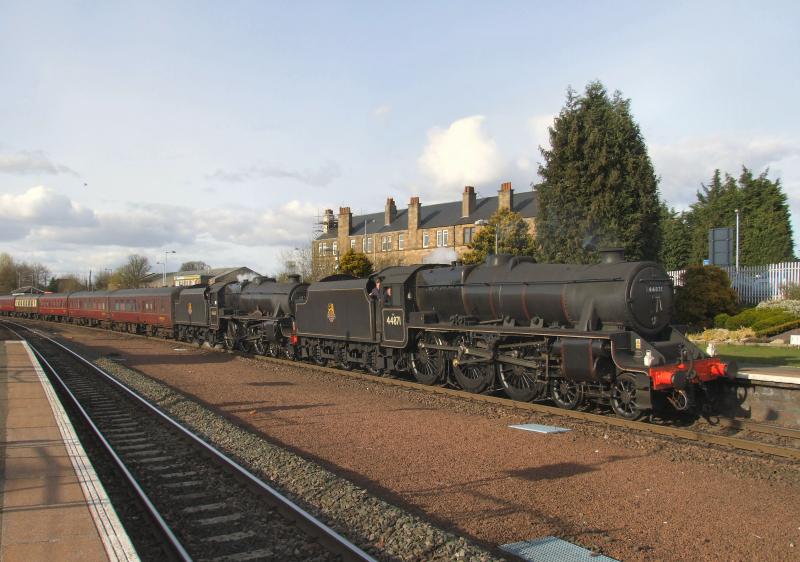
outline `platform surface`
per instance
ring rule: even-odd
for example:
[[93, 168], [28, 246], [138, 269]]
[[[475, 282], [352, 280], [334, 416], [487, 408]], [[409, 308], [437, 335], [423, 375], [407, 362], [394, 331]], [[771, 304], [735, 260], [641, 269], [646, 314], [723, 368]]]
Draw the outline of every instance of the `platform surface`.
[[112, 560], [139, 560], [105, 494], [51, 387], [26, 345], [21, 342], [0, 341], [0, 453], [3, 462], [0, 472], [0, 558], [3, 562], [49, 560], [90, 562]]
[[736, 379], [747, 380], [754, 382], [772, 382], [784, 384], [793, 384], [800, 385], [800, 368], [788, 367], [780, 367], [758, 366], [742, 365]]

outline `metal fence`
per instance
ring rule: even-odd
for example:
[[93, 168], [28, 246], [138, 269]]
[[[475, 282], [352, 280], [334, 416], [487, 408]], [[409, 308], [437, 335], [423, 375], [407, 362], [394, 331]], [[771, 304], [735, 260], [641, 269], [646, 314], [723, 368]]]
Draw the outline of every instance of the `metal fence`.
[[[767, 300], [781, 298], [784, 287], [788, 285], [800, 285], [800, 262], [786, 262], [761, 266], [750, 266], [742, 267], [728, 266], [720, 268], [727, 272], [731, 280], [731, 286], [738, 292], [740, 303], [755, 304]], [[676, 286], [682, 286], [686, 269], [668, 272]]]

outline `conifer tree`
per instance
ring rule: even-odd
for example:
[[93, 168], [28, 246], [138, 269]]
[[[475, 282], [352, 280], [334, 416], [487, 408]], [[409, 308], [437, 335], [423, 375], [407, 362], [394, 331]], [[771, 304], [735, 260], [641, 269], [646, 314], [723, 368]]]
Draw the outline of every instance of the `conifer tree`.
[[338, 273], [348, 274], [360, 278], [368, 277], [373, 271], [373, 265], [365, 253], [355, 252], [352, 248], [340, 257]]
[[661, 246], [659, 260], [668, 271], [684, 269], [691, 261], [692, 250], [691, 230], [684, 214], [662, 205], [660, 225], [661, 231]]
[[630, 100], [624, 99], [618, 91], [610, 98], [601, 82], [588, 83], [583, 96], [568, 90], [566, 104], [550, 129], [550, 149], [540, 149], [545, 160], [538, 170], [544, 181], [537, 186], [539, 194], [539, 210], [536, 222], [537, 240], [543, 261], [590, 263], [598, 260], [597, 248], [613, 246], [623, 247], [627, 260], [657, 259], [659, 251], [659, 228], [660, 210], [656, 177], [639, 128], [630, 113]]
[[768, 170], [756, 177], [744, 166], [738, 180], [726, 173], [723, 177], [720, 171], [716, 170], [709, 184], [697, 192], [697, 202], [693, 204], [686, 218], [691, 230], [692, 244], [691, 263], [701, 263], [708, 255], [708, 233], [711, 228], [735, 227], [737, 208], [740, 213], [740, 265], [761, 265], [793, 260], [793, 242], [789, 210], [786, 196], [783, 192], [779, 180], [768, 180]]

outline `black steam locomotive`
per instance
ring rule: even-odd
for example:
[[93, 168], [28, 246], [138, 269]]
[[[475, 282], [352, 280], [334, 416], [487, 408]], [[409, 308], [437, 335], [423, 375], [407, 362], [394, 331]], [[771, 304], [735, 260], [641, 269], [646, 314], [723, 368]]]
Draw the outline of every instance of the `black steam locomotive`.
[[[295, 276], [283, 284], [267, 278], [174, 291], [172, 335], [179, 340], [207, 342], [250, 352], [336, 365], [344, 369], [360, 368], [373, 373], [409, 372], [423, 384], [449, 384], [477, 394], [502, 388], [513, 399], [528, 401], [549, 398], [562, 408], [574, 409], [588, 402], [609, 404], [619, 416], [633, 420], [652, 410], [671, 407], [677, 410], [689, 410], [716, 379], [734, 375], [735, 367], [705, 354], [669, 323], [673, 297], [672, 282], [662, 267], [652, 262], [623, 262], [621, 251], [607, 251], [603, 263], [591, 265], [537, 264], [526, 258], [496, 255], [479, 265], [420, 265], [389, 267], [364, 280], [338, 274], [308, 285]], [[130, 330], [150, 334], [149, 327], [128, 324]], [[65, 319], [72, 322], [69, 303]]]

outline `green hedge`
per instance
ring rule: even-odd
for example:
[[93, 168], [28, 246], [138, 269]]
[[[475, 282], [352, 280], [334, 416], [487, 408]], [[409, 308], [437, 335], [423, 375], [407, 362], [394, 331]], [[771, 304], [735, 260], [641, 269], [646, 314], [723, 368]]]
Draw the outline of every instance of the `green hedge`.
[[749, 308], [733, 316], [726, 314], [719, 314], [715, 316], [715, 327], [731, 330], [736, 330], [742, 328], [751, 328], [758, 333], [762, 331], [771, 331], [776, 327], [798, 321], [800, 321], [800, 317], [785, 310], [774, 308]]
[[800, 328], [800, 318], [792, 321], [777, 325], [772, 326], [768, 328], [761, 330], [755, 332], [758, 337], [768, 337], [780, 334], [784, 332], [798, 328]]

